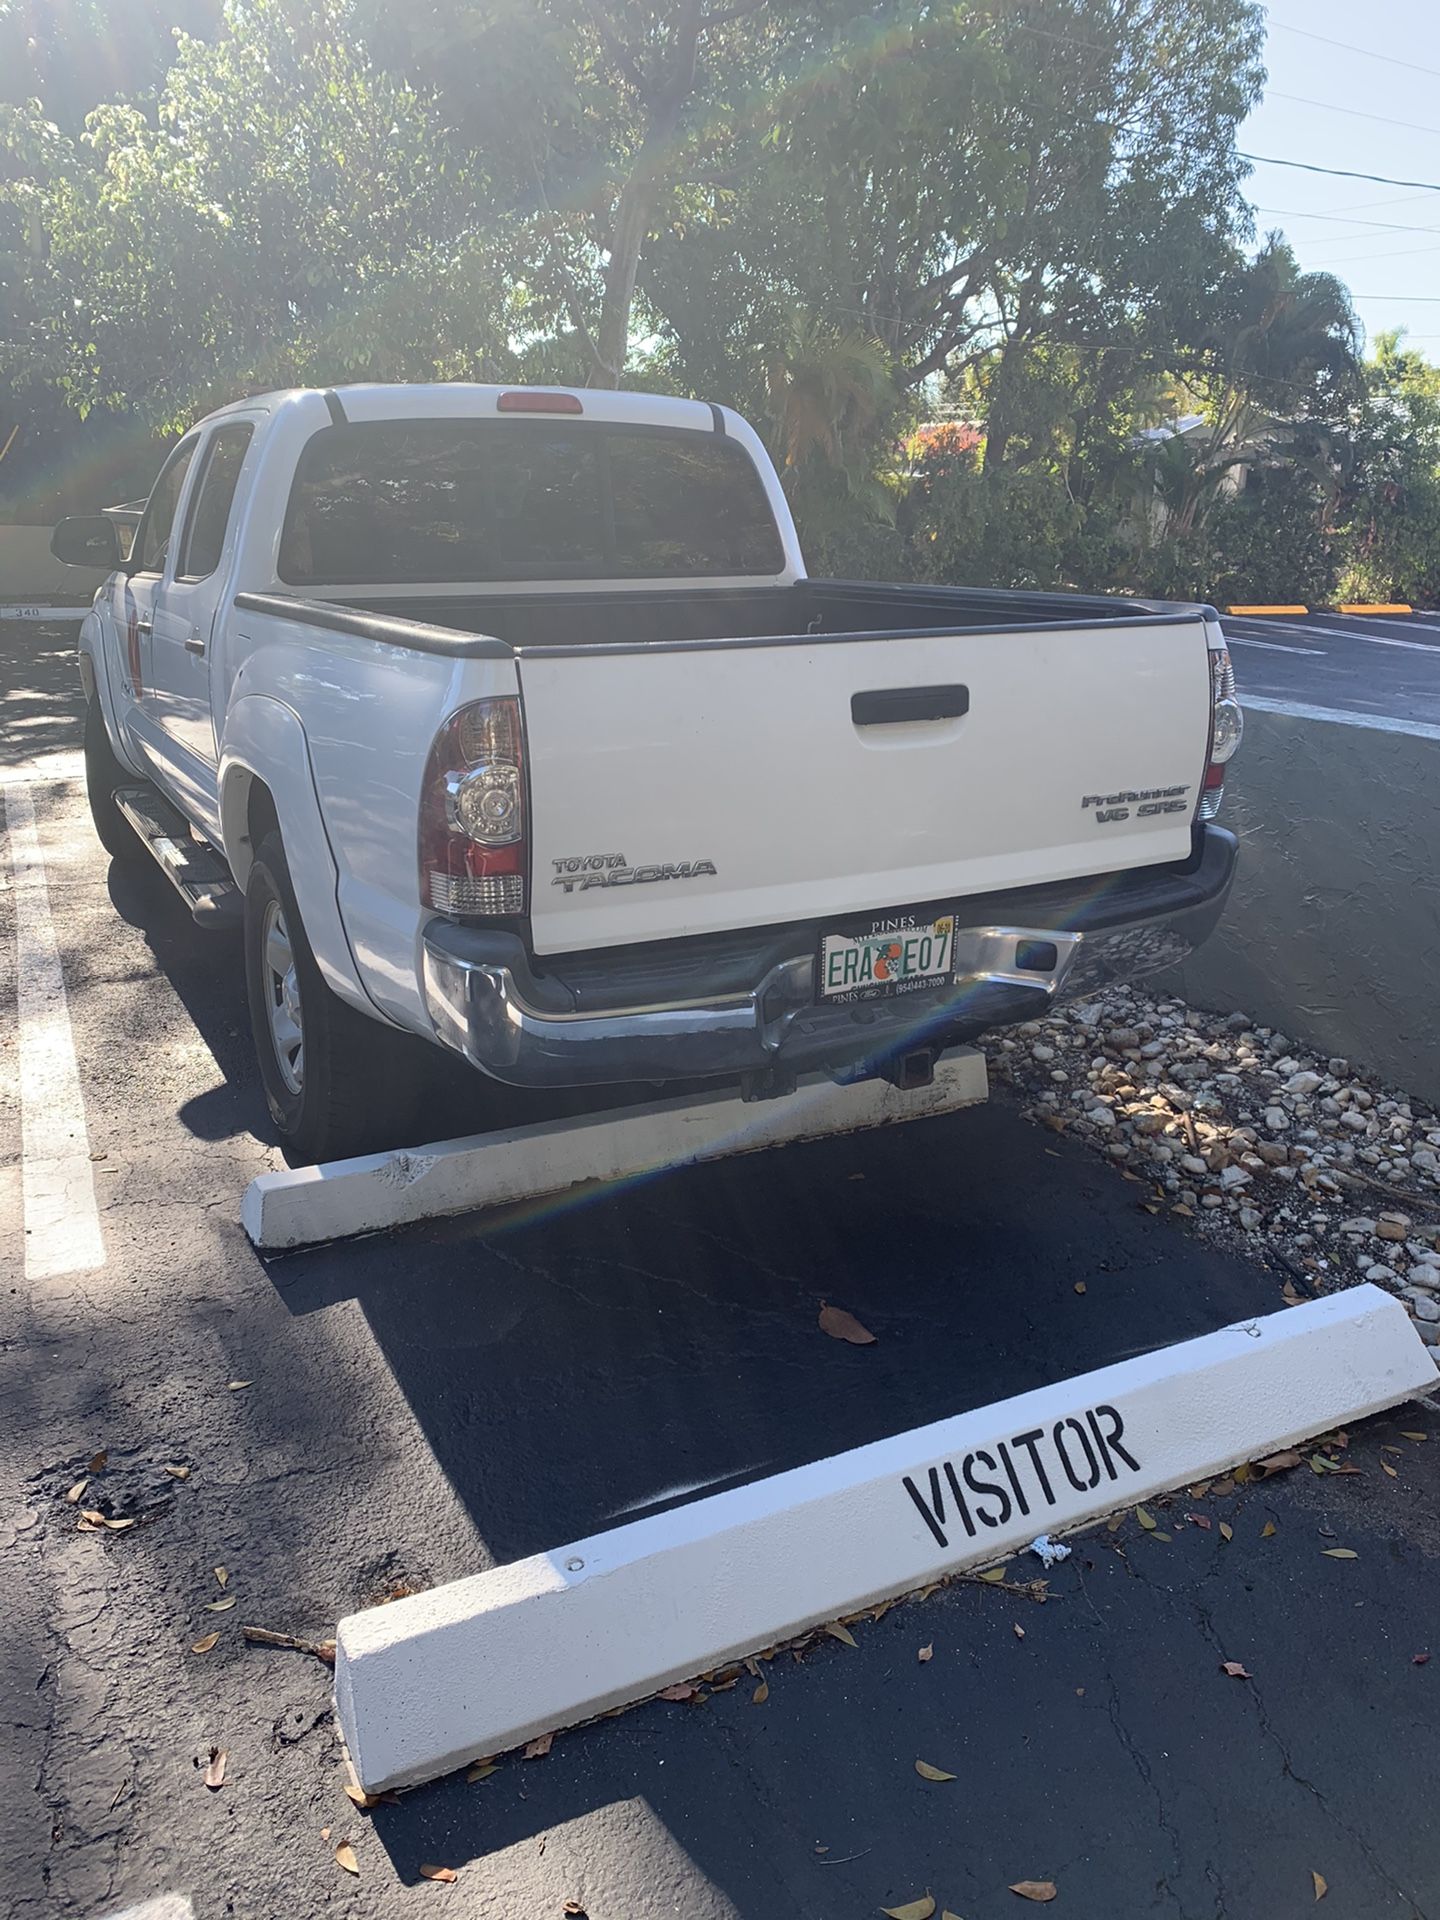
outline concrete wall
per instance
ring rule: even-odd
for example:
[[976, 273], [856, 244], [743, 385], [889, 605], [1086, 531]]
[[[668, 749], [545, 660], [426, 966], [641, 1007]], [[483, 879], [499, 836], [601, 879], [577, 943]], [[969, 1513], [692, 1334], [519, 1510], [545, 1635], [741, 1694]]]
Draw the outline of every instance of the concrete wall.
[[0, 603], [49, 602], [71, 606], [86, 606], [106, 576], [103, 570], [65, 565], [55, 559], [48, 549], [52, 530], [49, 526], [0, 525]]
[[1341, 1055], [1431, 1104], [1440, 1103], [1440, 741], [1371, 727], [1247, 710], [1245, 741], [1228, 785], [1222, 820], [1241, 835], [1241, 860], [1227, 915], [1208, 944], [1167, 980], [1198, 1008], [1247, 1013], [1328, 1055]]

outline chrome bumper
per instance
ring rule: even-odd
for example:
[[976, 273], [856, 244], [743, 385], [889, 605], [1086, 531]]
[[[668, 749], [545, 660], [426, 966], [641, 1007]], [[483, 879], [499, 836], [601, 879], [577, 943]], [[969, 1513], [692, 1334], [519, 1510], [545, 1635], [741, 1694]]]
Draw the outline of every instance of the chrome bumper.
[[[1111, 877], [1087, 900], [1069, 902], [1064, 924], [1002, 922], [956, 926], [956, 974], [946, 986], [852, 1006], [816, 1001], [814, 976], [818, 929], [796, 932], [805, 949], [772, 963], [752, 984], [711, 997], [645, 998], [643, 979], [620, 975], [628, 956], [617, 951], [615, 1005], [580, 1008], [559, 977], [536, 975], [518, 937], [432, 921], [422, 936], [425, 1001], [438, 1039], [499, 1081], [531, 1088], [776, 1076], [821, 1069], [843, 1078], [862, 1076], [895, 1055], [956, 1044], [990, 1028], [1036, 1017], [1053, 1001], [1084, 996], [1112, 980], [1133, 977], [1182, 960], [1205, 938], [1222, 910], [1235, 863], [1233, 836], [1207, 827], [1193, 870]], [[1063, 889], [1033, 889], [1037, 905], [1051, 906]], [[1128, 914], [1124, 883], [1131, 883], [1135, 911]]]

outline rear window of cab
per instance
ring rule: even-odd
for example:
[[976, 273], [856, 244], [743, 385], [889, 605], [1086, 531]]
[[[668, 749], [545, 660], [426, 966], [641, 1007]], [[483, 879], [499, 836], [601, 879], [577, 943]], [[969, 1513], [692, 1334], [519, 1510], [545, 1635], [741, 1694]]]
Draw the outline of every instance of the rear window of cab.
[[423, 420], [345, 423], [317, 431], [301, 453], [284, 521], [278, 572], [291, 585], [774, 575], [784, 568], [783, 548], [760, 475], [742, 446], [716, 433], [556, 421]]

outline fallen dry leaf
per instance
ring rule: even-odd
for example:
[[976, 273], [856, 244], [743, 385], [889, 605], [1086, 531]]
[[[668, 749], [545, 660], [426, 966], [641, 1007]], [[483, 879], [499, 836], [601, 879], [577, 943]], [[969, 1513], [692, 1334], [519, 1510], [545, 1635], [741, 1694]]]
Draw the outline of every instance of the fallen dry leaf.
[[1403, 1438], [1418, 1443], [1424, 1443], [1428, 1437], [1424, 1431], [1401, 1430]]
[[1157, 1528], [1151, 1532], [1150, 1537], [1155, 1541], [1167, 1544], [1172, 1543], [1172, 1537], [1169, 1533]]
[[1025, 1629], [1015, 1622], [1012, 1626], [1012, 1632], [1017, 1639], [1023, 1641], [1025, 1637]]
[[664, 1701], [677, 1702], [691, 1701], [698, 1696], [699, 1689], [690, 1683], [681, 1683], [662, 1688], [656, 1697]]
[[1304, 1298], [1296, 1288], [1291, 1280], [1287, 1279], [1281, 1289], [1281, 1296], [1285, 1303], [1292, 1306], [1302, 1304]]
[[[586, 1920], [586, 1911], [581, 1902], [573, 1900], [567, 1900], [562, 1907], [562, 1913], [570, 1920]], [[863, 1176], [850, 1176], [853, 1178], [858, 1177], [863, 1178]]]
[[320, 1836], [323, 1841], [328, 1842], [331, 1836], [331, 1827], [327, 1825], [320, 1830]]
[[526, 1760], [534, 1760], [548, 1755], [553, 1745], [554, 1733], [550, 1732], [537, 1737], [528, 1743], [524, 1749], [522, 1757]]
[[1078, 1295], [1084, 1295], [1087, 1291], [1087, 1284], [1083, 1281], [1079, 1281], [1074, 1284], [1074, 1292]]
[[1328, 1890], [1328, 1884], [1323, 1875], [1316, 1871], [1312, 1870], [1312, 1881], [1314, 1889], [1314, 1898], [1316, 1902], [1322, 1899]]
[[1221, 1537], [1224, 1541], [1228, 1542], [1233, 1539], [1233, 1527], [1227, 1522], [1222, 1521], [1218, 1523], [1218, 1530]]
[[80, 1518], [92, 1526], [98, 1528], [102, 1528], [107, 1524], [105, 1515], [96, 1509], [82, 1509]]
[[989, 1583], [997, 1583], [1005, 1580], [1007, 1572], [1007, 1567], [1003, 1565], [986, 1569], [979, 1573], [978, 1578]]
[[768, 1681], [762, 1680], [752, 1696], [752, 1705], [762, 1705], [768, 1700], [770, 1691]]
[[202, 1637], [191, 1645], [190, 1651], [195, 1654], [204, 1654], [209, 1652], [219, 1643], [220, 1633], [216, 1631]]
[[818, 1317], [819, 1328], [833, 1338], [853, 1344], [862, 1345], [876, 1343], [876, 1337], [852, 1315], [844, 1309], [824, 1303]]
[[486, 1759], [473, 1763], [468, 1769], [465, 1776], [467, 1784], [473, 1784], [486, 1780], [499, 1770], [494, 1760]]
[[104, 1470], [108, 1463], [108, 1450], [101, 1450], [94, 1455], [88, 1464], [88, 1473], [92, 1475], [97, 1474]]
[[1321, 1550], [1326, 1557], [1350, 1560], [1358, 1559], [1358, 1553], [1354, 1550], [1348, 1548], [1341, 1547], [1328, 1549]]
[[1412, 1663], [1418, 1666], [1422, 1666], [1429, 1663], [1431, 1656], [1429, 1652], [1421, 1652], [1412, 1656]]
[[1275, 1536], [1278, 1531], [1276, 1524], [1271, 1520], [1268, 1519], [1261, 1531], [1260, 1537], [1263, 1539]]
[[88, 1484], [88, 1479], [81, 1479], [68, 1489], [64, 1496], [65, 1501], [75, 1505], [83, 1495]]
[[361, 1788], [347, 1781], [343, 1786], [343, 1790], [352, 1803], [362, 1810], [370, 1810], [380, 1803], [381, 1796], [368, 1794]]
[[445, 1884], [454, 1883], [458, 1877], [456, 1871], [451, 1867], [429, 1863], [420, 1863], [418, 1870], [421, 1877], [430, 1881]]
[[843, 1644], [852, 1648], [856, 1648], [858, 1644], [849, 1630], [842, 1624], [835, 1622], [826, 1624], [824, 1631], [832, 1637]]
[[1137, 1519], [1142, 1528], [1148, 1531], [1156, 1530], [1157, 1523], [1151, 1514], [1142, 1506], [1137, 1505], [1134, 1511]]
[[226, 1383], [229, 1391], [239, 1391], [247, 1389], [253, 1384], [250, 1380], [232, 1380]]
[[211, 1603], [205, 1603], [204, 1610], [214, 1612], [231, 1610], [238, 1603], [234, 1595]]
[[229, 1578], [228, 1569], [223, 1566], [216, 1566], [213, 1570], [218, 1583], [223, 1590], [226, 1586]]
[[924, 1761], [917, 1759], [914, 1764], [916, 1773], [923, 1779], [933, 1782], [945, 1782], [952, 1781], [958, 1776], [954, 1774], [935, 1767]]
[[921, 1663], [926, 1663], [932, 1659], [934, 1650], [933, 1643], [920, 1647], [917, 1653], [917, 1660]]
[[1231, 1677], [1239, 1679], [1248, 1679], [1253, 1678], [1239, 1661], [1222, 1661], [1221, 1666], [1222, 1671]]
[[103, 1526], [110, 1531], [123, 1531], [134, 1527], [137, 1523], [134, 1518], [107, 1518], [103, 1518]]
[[348, 1842], [342, 1842], [334, 1849], [334, 1858], [337, 1865], [348, 1874], [359, 1876], [359, 1867], [357, 1857], [353, 1848]]
[[204, 1777], [204, 1784], [208, 1789], [217, 1790], [223, 1785], [228, 1751], [212, 1746], [209, 1751], [209, 1760]]
[[1398, 1471], [1389, 1462], [1382, 1459], [1380, 1465], [1387, 1476], [1394, 1478], [1398, 1478]]
[[186, 1480], [190, 1477], [191, 1469], [187, 1466], [172, 1464], [167, 1464], [163, 1467], [166, 1474], [177, 1480], [182, 1481]]
[[1010, 1884], [1009, 1890], [1029, 1900], [1039, 1903], [1048, 1903], [1056, 1898], [1057, 1889], [1054, 1883], [1049, 1881], [1027, 1881]]
[[1302, 1457], [1299, 1452], [1292, 1450], [1285, 1450], [1256, 1462], [1253, 1471], [1261, 1478], [1289, 1470], [1301, 1464]]
[[883, 1913], [889, 1916], [889, 1920], [931, 1920], [936, 1911], [936, 1903], [932, 1895], [928, 1893], [920, 1898], [897, 1907], [881, 1909]]

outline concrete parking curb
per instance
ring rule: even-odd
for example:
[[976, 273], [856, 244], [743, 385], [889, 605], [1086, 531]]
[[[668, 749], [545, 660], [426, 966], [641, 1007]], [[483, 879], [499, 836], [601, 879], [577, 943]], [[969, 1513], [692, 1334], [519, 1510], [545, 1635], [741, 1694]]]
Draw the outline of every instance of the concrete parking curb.
[[543, 1123], [413, 1149], [258, 1176], [242, 1198], [241, 1219], [248, 1236], [263, 1251], [327, 1241], [449, 1214], [500, 1206], [593, 1182], [609, 1182], [783, 1144], [929, 1117], [985, 1101], [989, 1092], [984, 1057], [973, 1048], [954, 1048], [939, 1059], [931, 1086], [902, 1093], [882, 1080], [839, 1086], [821, 1075], [806, 1076], [789, 1098], [747, 1104], [729, 1090]]
[[609, 1710], [966, 1567], [991, 1564], [1031, 1543], [1392, 1405], [1435, 1386], [1437, 1370], [1398, 1301], [1369, 1285], [1132, 1359], [616, 1528], [609, 1532], [341, 1620], [337, 1632], [336, 1701], [357, 1777], [370, 1792], [413, 1784]]

